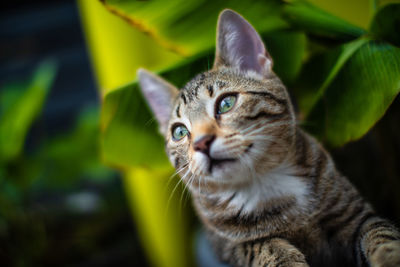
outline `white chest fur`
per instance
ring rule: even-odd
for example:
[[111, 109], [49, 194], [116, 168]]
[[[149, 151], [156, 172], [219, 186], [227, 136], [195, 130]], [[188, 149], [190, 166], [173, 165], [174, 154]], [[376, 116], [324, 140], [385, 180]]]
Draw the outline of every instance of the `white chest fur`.
[[301, 178], [294, 175], [295, 171], [294, 168], [282, 165], [281, 166], [273, 170], [262, 176], [253, 178], [251, 183], [246, 186], [238, 188], [234, 190], [228, 190], [219, 194], [221, 201], [223, 201], [232, 198], [229, 203], [229, 207], [237, 209], [242, 209], [242, 214], [250, 213], [263, 206], [263, 203], [285, 197], [293, 197], [296, 201], [296, 207], [299, 211], [306, 207], [309, 199], [309, 185], [303, 180]]

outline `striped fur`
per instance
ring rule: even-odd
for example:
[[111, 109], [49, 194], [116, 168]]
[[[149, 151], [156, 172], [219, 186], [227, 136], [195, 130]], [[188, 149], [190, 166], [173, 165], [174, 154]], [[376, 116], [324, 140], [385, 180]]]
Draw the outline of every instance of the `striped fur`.
[[[169, 109], [170, 119], [164, 132], [168, 157], [192, 193], [195, 207], [208, 232], [209, 238], [221, 260], [235, 266], [400, 266], [400, 233], [391, 223], [377, 216], [370, 205], [365, 202], [350, 182], [337, 171], [329, 154], [316, 140], [298, 127], [292, 105], [286, 89], [280, 80], [270, 69], [258, 73], [229, 66], [227, 56], [221, 59], [219, 54], [213, 69], [197, 76], [176, 94]], [[236, 101], [232, 110], [223, 114], [216, 112], [220, 99], [227, 95], [235, 95]], [[195, 140], [200, 140], [202, 136], [213, 136], [212, 142], [207, 153], [197, 151], [194, 147]], [[178, 123], [185, 125], [190, 133], [179, 141], [172, 139], [173, 127]]]

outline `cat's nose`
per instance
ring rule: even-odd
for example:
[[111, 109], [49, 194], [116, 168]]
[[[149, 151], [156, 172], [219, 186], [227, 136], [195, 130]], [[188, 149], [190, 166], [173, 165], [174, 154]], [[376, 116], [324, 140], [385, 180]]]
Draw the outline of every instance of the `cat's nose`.
[[197, 138], [196, 139], [194, 143], [194, 150], [197, 151], [201, 152], [207, 155], [209, 155], [209, 151], [212, 143], [215, 139], [215, 135], [204, 135]]

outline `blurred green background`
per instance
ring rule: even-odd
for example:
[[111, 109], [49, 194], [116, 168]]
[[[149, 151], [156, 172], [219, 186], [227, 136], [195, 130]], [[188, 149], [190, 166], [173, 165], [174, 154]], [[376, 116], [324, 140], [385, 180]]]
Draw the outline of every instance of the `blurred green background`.
[[195, 233], [200, 226], [191, 209], [190, 198], [166, 160], [162, 138], [157, 134], [156, 125], [138, 90], [135, 80], [137, 68], [143, 67], [159, 73], [180, 87], [196, 73], [206, 70], [212, 65], [217, 14], [224, 8], [232, 8], [245, 16], [261, 34], [275, 61], [275, 70], [287, 85], [294, 99], [302, 126], [317, 136], [331, 151], [338, 167], [376, 208], [378, 212], [400, 225], [400, 123], [400, 101], [398, 95], [400, 88], [400, 1], [339, 0], [335, 1], [248, 1], [245, 6], [243, 1], [147, 1], [109, 0], [49, 1], [9, 1], [1, 9], [0, 26], [0, 266], [194, 266]]

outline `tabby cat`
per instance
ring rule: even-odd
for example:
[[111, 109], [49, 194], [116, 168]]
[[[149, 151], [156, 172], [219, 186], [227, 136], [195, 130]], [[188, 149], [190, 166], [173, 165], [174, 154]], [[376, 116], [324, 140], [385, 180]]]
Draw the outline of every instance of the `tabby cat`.
[[160, 125], [160, 131], [166, 138], [166, 150], [170, 160], [191, 192], [197, 212], [205, 226], [210, 241], [220, 260], [234, 266], [400, 266], [400, 234], [392, 224], [376, 215], [371, 206], [365, 202], [350, 182], [337, 171], [329, 154], [316, 140], [297, 126], [294, 111], [286, 88], [272, 70], [273, 62], [257, 32], [243, 17], [231, 10], [224, 10], [220, 15], [218, 23], [216, 58], [212, 69], [197, 76], [180, 91], [172, 85], [158, 77], [142, 69], [138, 72], [141, 88]]

